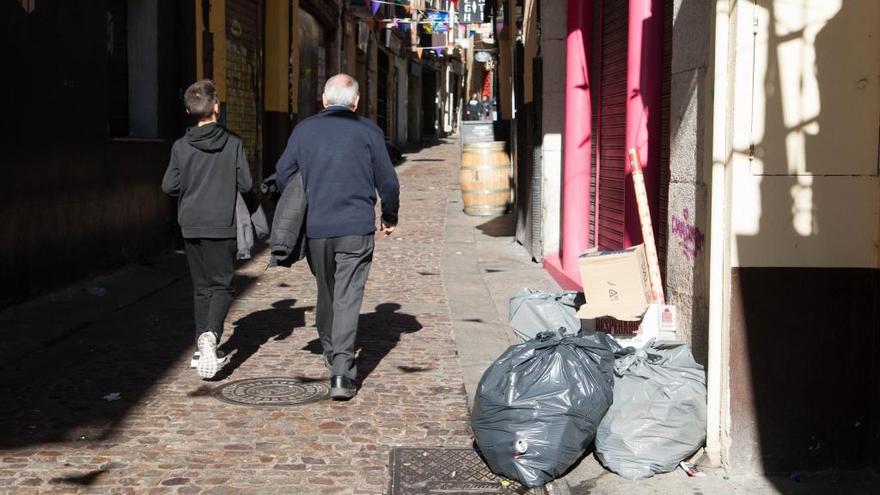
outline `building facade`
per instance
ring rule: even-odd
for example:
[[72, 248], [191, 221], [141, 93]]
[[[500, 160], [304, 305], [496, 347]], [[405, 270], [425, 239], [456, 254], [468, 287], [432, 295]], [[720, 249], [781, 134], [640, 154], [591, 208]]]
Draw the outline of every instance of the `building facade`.
[[527, 46], [530, 30], [539, 29], [530, 77], [540, 97], [539, 108], [522, 116], [533, 119], [532, 163], [519, 163], [519, 237], [563, 287], [579, 288], [576, 257], [588, 248], [617, 249], [641, 242], [627, 158], [628, 149], [637, 148], [645, 165], [653, 224], [659, 248], [667, 299], [679, 308], [679, 335], [707, 368], [709, 412], [706, 449], [711, 461], [735, 469], [775, 471], [878, 465], [880, 425], [880, 324], [877, 311], [880, 198], [878, 179], [878, 130], [880, 123], [880, 55], [877, 41], [880, 9], [869, 2], [825, 1], [631, 0], [627, 2], [544, 0], [523, 3], [520, 33]]
[[455, 47], [453, 3], [412, 1], [406, 6], [335, 0], [114, 0], [86, 6], [54, 2], [4, 2], [0, 12], [10, 27], [1, 34], [11, 50], [8, 70], [18, 76], [4, 79], [14, 118], [3, 123], [3, 136], [8, 144], [11, 176], [4, 184], [0, 206], [7, 221], [0, 228], [0, 269], [11, 282], [3, 285], [0, 305], [11, 304], [128, 262], [145, 260], [179, 241], [174, 202], [158, 189], [172, 143], [190, 126], [181, 97], [187, 86], [201, 77], [215, 80], [222, 105], [221, 123], [243, 138], [255, 183], [269, 178], [293, 128], [301, 120], [320, 111], [324, 81], [341, 70], [357, 77], [361, 87], [360, 113], [377, 122], [393, 145], [404, 146], [443, 137], [456, 130], [458, 96], [463, 79], [461, 51]]
[[174, 236], [173, 205], [157, 186], [167, 165], [171, 143], [181, 135], [187, 122], [179, 91], [194, 79], [194, 2], [120, 0], [85, 4], [62, 2], [3, 2], [0, 11], [5, 27], [0, 35], [8, 46], [7, 72], [16, 76], [3, 78], [9, 113], [2, 126], [7, 176], [1, 187], [0, 204], [5, 220], [0, 227], [0, 268], [4, 281], [0, 301], [7, 305], [126, 262], [137, 262], [170, 245]]

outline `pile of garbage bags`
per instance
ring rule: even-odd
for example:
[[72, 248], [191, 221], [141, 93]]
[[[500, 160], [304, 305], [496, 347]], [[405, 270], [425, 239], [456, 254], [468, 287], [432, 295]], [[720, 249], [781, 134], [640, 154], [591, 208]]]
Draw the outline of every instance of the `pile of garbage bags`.
[[[566, 293], [553, 295], [520, 291], [511, 301], [511, 321], [529, 314], [527, 322], [534, 328], [542, 325], [539, 314], [552, 315], [543, 323], [545, 330], [523, 343], [511, 347], [486, 370], [479, 384], [472, 413], [472, 427], [478, 448], [492, 471], [529, 487], [541, 486], [565, 473], [595, 443], [595, 456], [606, 468], [626, 478], [634, 480], [673, 470], [705, 443], [706, 395], [705, 373], [684, 343], [672, 341], [649, 342], [641, 349], [623, 348], [610, 336], [601, 332], [581, 332], [576, 335], [558, 319], [567, 308], [547, 309], [548, 303], [569, 307]], [[534, 304], [544, 307], [538, 311], [527, 307]]]

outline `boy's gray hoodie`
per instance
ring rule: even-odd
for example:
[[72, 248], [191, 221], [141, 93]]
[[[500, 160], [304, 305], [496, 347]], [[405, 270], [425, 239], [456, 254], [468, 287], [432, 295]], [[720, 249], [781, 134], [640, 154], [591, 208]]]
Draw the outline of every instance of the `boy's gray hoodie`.
[[235, 210], [237, 193], [249, 193], [253, 185], [248, 164], [241, 139], [218, 124], [208, 124], [203, 126], [189, 128], [184, 136], [176, 141], [172, 147], [169, 165], [162, 182], [162, 190], [169, 195], [178, 197], [178, 219], [184, 238], [236, 238]]

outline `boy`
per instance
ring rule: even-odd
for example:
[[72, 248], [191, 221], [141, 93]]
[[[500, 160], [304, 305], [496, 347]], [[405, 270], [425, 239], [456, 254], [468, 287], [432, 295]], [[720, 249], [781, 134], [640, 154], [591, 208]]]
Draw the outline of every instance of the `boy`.
[[186, 91], [184, 97], [187, 112], [197, 120], [197, 125], [188, 129], [185, 135], [173, 144], [168, 168], [162, 182], [163, 192], [178, 198], [178, 221], [181, 227], [193, 285], [197, 354], [194, 358], [199, 375], [204, 379], [211, 379], [226, 362], [226, 357], [217, 355], [217, 345], [223, 330], [223, 324], [233, 297], [232, 279], [234, 270], [233, 263], [237, 248], [235, 214], [237, 192], [248, 193], [252, 188], [252, 179], [241, 139], [229, 132], [217, 123], [220, 111], [220, 104], [213, 81], [201, 80], [191, 85]]

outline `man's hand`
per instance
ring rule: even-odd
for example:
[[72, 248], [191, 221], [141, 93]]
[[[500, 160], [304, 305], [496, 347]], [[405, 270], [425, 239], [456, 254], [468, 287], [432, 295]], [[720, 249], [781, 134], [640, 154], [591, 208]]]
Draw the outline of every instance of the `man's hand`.
[[394, 231], [395, 229], [395, 225], [388, 224], [383, 221], [381, 223], [381, 229], [383, 233], [384, 233], [386, 237], [391, 235]]

